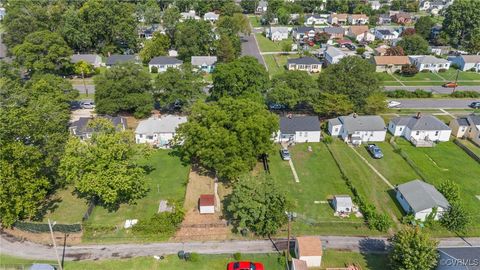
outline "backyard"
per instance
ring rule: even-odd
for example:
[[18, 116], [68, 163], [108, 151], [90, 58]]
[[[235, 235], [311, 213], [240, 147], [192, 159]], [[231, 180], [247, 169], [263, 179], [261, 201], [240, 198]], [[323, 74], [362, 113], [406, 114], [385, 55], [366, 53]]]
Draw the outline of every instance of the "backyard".
[[287, 61], [290, 58], [297, 58], [300, 56], [296, 54], [282, 55], [284, 54], [268, 54], [270, 55], [265, 55], [263, 56], [266, 64], [267, 65], [269, 74], [272, 76], [279, 74], [280, 74], [286, 71], [286, 67]]
[[266, 37], [261, 33], [256, 33], [256, 38], [261, 52], [282, 52], [286, 50], [284, 48], [285, 44], [290, 46], [290, 48], [292, 43], [293, 43], [292, 39], [289, 38], [285, 40], [274, 42], [269, 39]]

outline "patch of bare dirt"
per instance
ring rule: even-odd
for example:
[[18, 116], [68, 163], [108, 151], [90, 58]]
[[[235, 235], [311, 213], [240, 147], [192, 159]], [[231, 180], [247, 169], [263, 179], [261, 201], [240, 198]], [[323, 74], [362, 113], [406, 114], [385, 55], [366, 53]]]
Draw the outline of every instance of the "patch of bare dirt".
[[[49, 245], [53, 245], [50, 233], [33, 233], [20, 230], [15, 228], [11, 229], [4, 228], [3, 230], [5, 233], [14, 237], [21, 241], [23, 240], [27, 240], [31, 242]], [[57, 245], [63, 245], [65, 237], [66, 236], [66, 245], [76, 245], [81, 243], [82, 233], [70, 233], [66, 235], [59, 232], [54, 232], [54, 235]]]

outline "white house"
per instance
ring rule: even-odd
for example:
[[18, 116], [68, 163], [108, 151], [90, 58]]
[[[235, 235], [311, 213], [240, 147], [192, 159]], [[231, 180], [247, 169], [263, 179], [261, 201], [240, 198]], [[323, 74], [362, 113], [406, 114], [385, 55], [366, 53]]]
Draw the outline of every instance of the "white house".
[[433, 116], [429, 115], [421, 115], [419, 112], [416, 116], [404, 117], [398, 117], [394, 118], [389, 122], [388, 129], [393, 136], [402, 136], [416, 146], [433, 146], [435, 142], [443, 142], [449, 140], [451, 133], [451, 128], [447, 126], [444, 122]]
[[320, 122], [317, 116], [298, 116], [289, 115], [289, 116], [280, 118], [280, 129], [276, 137], [275, 142], [293, 142], [297, 143], [312, 142], [320, 142], [321, 136]]
[[338, 48], [331, 46], [329, 46], [325, 51], [324, 55], [325, 59], [327, 62], [327, 64], [336, 64], [343, 58], [349, 55], [346, 54], [346, 53]]
[[179, 69], [180, 67], [183, 63], [182, 61], [174, 57], [159, 56], [151, 59], [149, 63], [149, 71], [152, 72], [152, 68], [156, 67], [158, 73], [165, 72], [169, 68], [175, 68]]
[[353, 206], [353, 202], [350, 196], [346, 195], [335, 195], [333, 200], [332, 201], [332, 205], [336, 213], [351, 213], [352, 211]]
[[372, 10], [379, 10], [381, 7], [381, 5], [380, 1], [369, 1], [369, 5], [370, 4]]
[[1, 22], [4, 18], [6, 14], [6, 11], [4, 7], [0, 7], [0, 20]]
[[376, 38], [382, 40], [390, 41], [398, 38], [399, 36], [398, 32], [389, 30], [390, 29], [375, 29], [374, 33]]
[[265, 0], [260, 0], [258, 3], [258, 4], [255, 11], [256, 14], [262, 14], [266, 12], [268, 7], [268, 2]]
[[406, 213], [414, 215], [415, 219], [423, 221], [436, 209], [436, 213], [433, 219], [437, 220], [446, 212], [450, 205], [446, 199], [434, 186], [419, 180], [415, 180], [399, 185], [395, 188], [396, 192], [396, 199], [405, 211]]
[[409, 56], [410, 60], [411, 63], [416, 66], [419, 71], [428, 70], [432, 72], [437, 72], [442, 69], [447, 70], [450, 68], [450, 61], [447, 60], [442, 58], [438, 58], [434, 56], [428, 55], [424, 55], [420, 56]]
[[104, 64], [101, 57], [99, 55], [95, 54], [75, 54], [70, 57], [70, 61], [75, 64], [81, 61], [83, 61], [91, 65], [95, 68], [97, 68], [103, 66], [104, 66]]
[[310, 57], [301, 57], [299, 58], [288, 59], [287, 62], [287, 69], [290, 70], [299, 70], [306, 71], [310, 73], [317, 73], [321, 71], [321, 69], [322, 63], [318, 60], [316, 58]]
[[347, 116], [342, 116], [328, 120], [328, 130], [331, 136], [341, 137], [345, 141], [357, 145], [361, 144], [363, 142], [380, 142], [385, 140], [386, 132], [385, 121], [379, 116], [374, 115], [368, 116], [361, 116], [354, 114]]
[[283, 40], [288, 39], [289, 35], [289, 28], [287, 27], [274, 27], [272, 26], [266, 29], [266, 37], [273, 41], [279, 41]]
[[182, 22], [186, 20], [200, 20], [200, 17], [196, 15], [196, 14], [195, 10], [191, 10], [187, 12], [183, 12], [179, 14], [181, 15], [180, 21]]
[[458, 138], [468, 138], [478, 145], [480, 145], [480, 115], [474, 114], [469, 114], [471, 115], [456, 118], [450, 122], [449, 126], [452, 130], [452, 135]]
[[206, 21], [212, 22], [213, 23], [217, 21], [218, 21], [219, 17], [219, 14], [217, 14], [213, 12], [208, 12], [204, 14], [203, 19]]
[[159, 117], [152, 117], [146, 120], [141, 120], [135, 131], [135, 135], [136, 143], [147, 143], [157, 147], [169, 147], [172, 140], [176, 133], [176, 130], [180, 124], [187, 122], [187, 117], [182, 116], [170, 115]]
[[305, 23], [303, 23], [307, 26], [316, 25], [324, 25], [328, 23], [328, 15], [324, 14], [313, 14], [309, 15], [305, 15]]
[[297, 258], [306, 262], [307, 267], [321, 267], [322, 256], [323, 254], [322, 243], [319, 237], [309, 236], [296, 237], [295, 253]]
[[215, 196], [212, 194], [201, 194], [199, 200], [199, 210], [200, 214], [214, 214], [215, 212]]
[[464, 71], [468, 71], [472, 70], [476, 72], [480, 72], [480, 55], [460, 55], [460, 56], [449, 58], [450, 59], [452, 64], [456, 64], [459, 68], [460, 70]]
[[315, 30], [313, 27], [301, 26], [300, 26], [293, 29], [292, 34], [293, 38], [295, 38], [295, 40], [302, 40], [305, 38], [307, 38], [312, 39], [315, 35]]
[[369, 20], [369, 18], [367, 15], [363, 14], [349, 14], [347, 20], [349, 24], [354, 25], [363, 25], [368, 24]]
[[191, 62], [192, 66], [198, 69], [208, 73], [212, 73], [214, 69], [217, 62], [217, 56], [192, 56], [191, 58]]

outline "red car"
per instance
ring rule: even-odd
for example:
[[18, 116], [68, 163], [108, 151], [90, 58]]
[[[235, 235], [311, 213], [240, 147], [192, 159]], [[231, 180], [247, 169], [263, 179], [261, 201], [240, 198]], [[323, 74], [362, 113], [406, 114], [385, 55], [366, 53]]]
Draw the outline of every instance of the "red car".
[[227, 270], [264, 270], [264, 267], [262, 263], [254, 262], [230, 262], [227, 266]]
[[458, 84], [454, 82], [449, 82], [447, 83], [446, 83], [442, 86], [448, 88], [453, 88], [458, 87]]

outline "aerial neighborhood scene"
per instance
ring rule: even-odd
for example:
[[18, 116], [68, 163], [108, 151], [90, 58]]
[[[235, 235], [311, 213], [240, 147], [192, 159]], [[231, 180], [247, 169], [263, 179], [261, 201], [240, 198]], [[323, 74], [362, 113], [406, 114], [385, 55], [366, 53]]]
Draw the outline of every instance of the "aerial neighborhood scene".
[[480, 0], [0, 0], [0, 269], [75, 269], [352, 270], [480, 270]]

